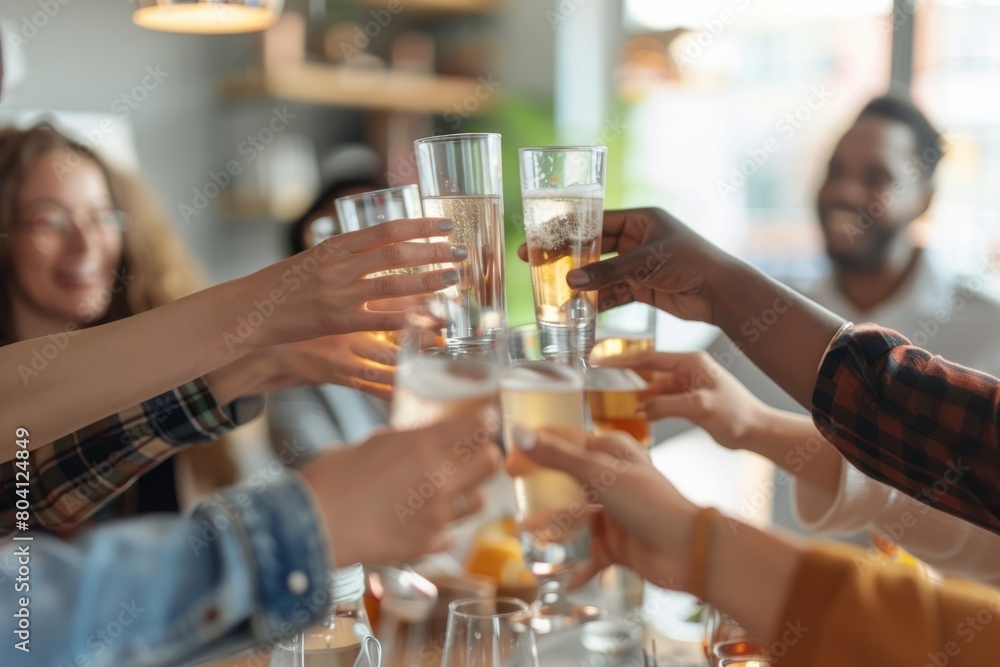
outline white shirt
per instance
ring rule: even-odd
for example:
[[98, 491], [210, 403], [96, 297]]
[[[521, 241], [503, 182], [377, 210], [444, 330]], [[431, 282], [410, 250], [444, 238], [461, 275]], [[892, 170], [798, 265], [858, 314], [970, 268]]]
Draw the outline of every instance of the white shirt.
[[[794, 483], [792, 490], [795, 513], [803, 525], [810, 530], [848, 534], [873, 529], [887, 536], [916, 556], [944, 573], [963, 576], [1000, 586], [1000, 537], [926, 505], [868, 477], [842, 459], [838, 492], [833, 495], [805, 483]], [[891, 297], [869, 312], [859, 312], [840, 292], [831, 275], [798, 289], [802, 294], [855, 323], [871, 322], [898, 331], [918, 346], [956, 362], [1000, 377], [1000, 302], [981, 293], [988, 271], [984, 270], [965, 276], [946, 271], [933, 256], [924, 252], [907, 281]], [[806, 412], [745, 357], [734, 354], [731, 342], [723, 336], [708, 351], [756, 395], [773, 406], [798, 412]]]

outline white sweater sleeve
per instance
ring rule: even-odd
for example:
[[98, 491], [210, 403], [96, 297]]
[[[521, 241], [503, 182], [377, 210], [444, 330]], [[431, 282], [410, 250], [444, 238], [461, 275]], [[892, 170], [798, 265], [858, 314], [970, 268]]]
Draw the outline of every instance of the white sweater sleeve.
[[845, 461], [841, 461], [840, 481], [837, 493], [833, 494], [797, 480], [793, 481], [792, 491], [796, 513], [805, 527], [818, 532], [854, 533], [864, 530], [874, 530], [944, 574], [962, 577], [1000, 587], [1000, 536], [933, 508], [868, 477]]

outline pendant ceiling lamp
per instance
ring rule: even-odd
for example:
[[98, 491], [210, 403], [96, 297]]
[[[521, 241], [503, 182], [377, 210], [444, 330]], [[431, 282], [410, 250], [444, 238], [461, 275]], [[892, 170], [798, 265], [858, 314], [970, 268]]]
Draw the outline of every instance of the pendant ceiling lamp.
[[133, 10], [133, 22], [143, 28], [169, 32], [203, 34], [229, 34], [259, 31], [272, 26], [281, 13], [284, 0], [132, 0]]

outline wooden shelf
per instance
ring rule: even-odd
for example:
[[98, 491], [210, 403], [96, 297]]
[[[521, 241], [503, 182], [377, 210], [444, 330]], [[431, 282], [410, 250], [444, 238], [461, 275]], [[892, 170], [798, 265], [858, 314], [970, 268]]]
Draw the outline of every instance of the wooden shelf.
[[[444, 13], [487, 14], [499, 11], [503, 0], [399, 0], [404, 12], [415, 12], [431, 14]], [[354, 0], [359, 4], [381, 9], [386, 9], [386, 0]]]
[[471, 114], [483, 111], [488, 107], [496, 91], [489, 91], [476, 79], [464, 77], [440, 76], [401, 71], [360, 68], [313, 63], [306, 63], [280, 70], [244, 72], [232, 75], [223, 81], [222, 96], [232, 99], [255, 97], [268, 97], [319, 105], [421, 113], [439, 113], [458, 112]]

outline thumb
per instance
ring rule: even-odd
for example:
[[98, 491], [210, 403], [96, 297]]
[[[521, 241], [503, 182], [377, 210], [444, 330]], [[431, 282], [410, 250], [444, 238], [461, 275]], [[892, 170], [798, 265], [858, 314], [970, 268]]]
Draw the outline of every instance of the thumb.
[[578, 269], [574, 269], [567, 274], [567, 282], [570, 287], [581, 290], [596, 290], [635, 280], [637, 259], [632, 252], [593, 263]]
[[562, 471], [582, 482], [601, 472], [606, 467], [601, 461], [604, 455], [600, 452], [588, 451], [585, 447], [586, 434], [582, 432], [576, 433], [568, 430], [532, 429], [516, 425], [513, 431], [514, 445], [537, 464]]

